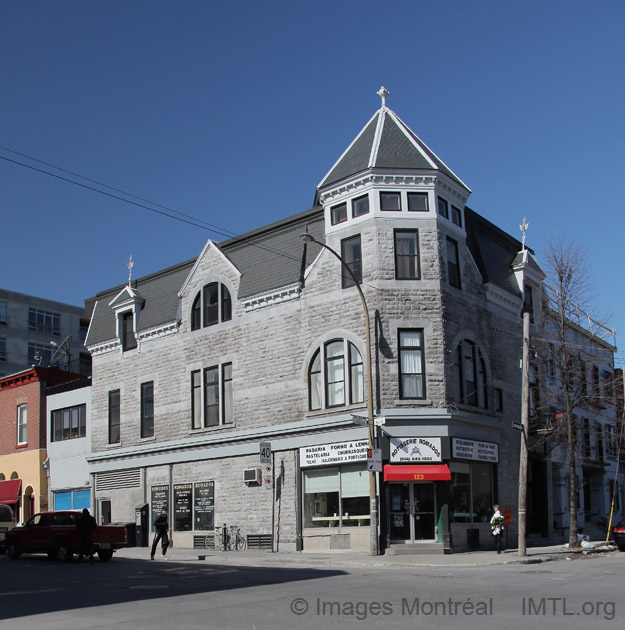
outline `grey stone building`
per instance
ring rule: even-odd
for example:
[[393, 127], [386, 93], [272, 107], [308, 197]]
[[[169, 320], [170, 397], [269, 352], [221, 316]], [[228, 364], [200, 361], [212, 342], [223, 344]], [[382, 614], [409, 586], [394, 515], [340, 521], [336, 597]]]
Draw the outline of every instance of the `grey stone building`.
[[[98, 294], [86, 302], [92, 318], [86, 342], [93, 359], [91, 456], [89, 462], [98, 514], [114, 521], [134, 520], [135, 507], [147, 505], [153, 514], [168, 506], [175, 547], [210, 546], [215, 526], [236, 525], [251, 545], [271, 545], [275, 549], [370, 549], [370, 525], [367, 427], [358, 423], [367, 415], [367, 352], [364, 308], [353, 280], [330, 251], [300, 238], [305, 232], [340, 254], [360, 283], [370, 317], [373, 410], [379, 418], [376, 440], [382, 451], [383, 468], [377, 475], [380, 549], [443, 552], [491, 545], [489, 520], [493, 502], [512, 509], [509, 545], [515, 543], [520, 436], [510, 425], [520, 418], [521, 376], [521, 316], [525, 286], [539, 288], [544, 276], [529, 249], [466, 206], [471, 190], [386, 105], [383, 91], [383, 103], [317, 187], [314, 208], [219, 244], [209, 241], [198, 257]], [[271, 443], [270, 463], [259, 463], [260, 444]]]
[[[86, 375], [90, 373], [90, 356], [83, 344], [89, 321], [84, 319], [84, 308], [55, 301], [6, 290], [0, 288], [0, 377], [10, 375], [28, 369], [33, 365], [48, 366], [50, 361], [54, 357], [55, 365], [68, 370]], [[56, 352], [64, 340], [68, 341], [65, 347]]]

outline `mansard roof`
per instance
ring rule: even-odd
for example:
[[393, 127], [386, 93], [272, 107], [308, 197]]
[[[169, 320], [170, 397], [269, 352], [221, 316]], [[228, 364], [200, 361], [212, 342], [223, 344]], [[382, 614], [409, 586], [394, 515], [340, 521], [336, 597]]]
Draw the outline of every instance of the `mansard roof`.
[[367, 123], [319, 184], [317, 188], [320, 190], [350, 177], [371, 169], [406, 171], [436, 171], [441, 172], [469, 192], [471, 191], [450, 168], [390, 109], [383, 105]]
[[[303, 245], [299, 235], [307, 230], [320, 240], [324, 239], [324, 223], [323, 208], [317, 207], [245, 234], [216, 244], [241, 274], [239, 291], [236, 297], [240, 300], [296, 284], [300, 279]], [[132, 281], [132, 291], [140, 295], [144, 301], [139, 319], [138, 333], [181, 320], [179, 293], [197, 260], [195, 258]], [[114, 313], [111, 303], [125, 289], [124, 284], [99, 293], [85, 302], [86, 315], [92, 314], [86, 345], [91, 346], [114, 340], [117, 334]]]
[[505, 232], [465, 205], [465, 225], [467, 237], [467, 246], [482, 276], [484, 283], [492, 282], [517, 296], [521, 296], [521, 292], [515, 276], [514, 265], [518, 255], [522, 248], [522, 243]]

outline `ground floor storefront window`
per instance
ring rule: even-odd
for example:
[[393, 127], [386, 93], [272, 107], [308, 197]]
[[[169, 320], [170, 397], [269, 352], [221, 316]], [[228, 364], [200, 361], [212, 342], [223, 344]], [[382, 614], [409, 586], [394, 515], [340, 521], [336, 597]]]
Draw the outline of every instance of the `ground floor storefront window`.
[[451, 486], [450, 517], [452, 523], [473, 523], [488, 522], [492, 514], [492, 507], [494, 503], [494, 465], [489, 463], [467, 462], [450, 462], [449, 467], [452, 473]]
[[304, 470], [304, 528], [323, 527], [355, 527], [370, 526], [369, 475], [365, 463], [324, 468], [317, 468]]
[[91, 494], [90, 490], [75, 490], [71, 491], [54, 492], [54, 509], [58, 511], [63, 510], [81, 510], [85, 508], [90, 509], [91, 505]]

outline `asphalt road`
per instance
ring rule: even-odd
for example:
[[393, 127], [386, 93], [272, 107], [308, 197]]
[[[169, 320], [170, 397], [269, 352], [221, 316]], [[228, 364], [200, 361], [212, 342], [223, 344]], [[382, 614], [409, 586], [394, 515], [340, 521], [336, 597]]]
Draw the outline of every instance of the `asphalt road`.
[[201, 628], [210, 630], [377, 629], [392, 630], [420, 628], [454, 630], [525, 628], [601, 629], [623, 627], [625, 618], [625, 553], [532, 565], [414, 568], [264, 567], [211, 564], [207, 561], [182, 562], [120, 558], [93, 565], [77, 563], [62, 564], [42, 556], [25, 556], [16, 561], [0, 556], [0, 630], [29, 629], [63, 630], [105, 628], [144, 630]]

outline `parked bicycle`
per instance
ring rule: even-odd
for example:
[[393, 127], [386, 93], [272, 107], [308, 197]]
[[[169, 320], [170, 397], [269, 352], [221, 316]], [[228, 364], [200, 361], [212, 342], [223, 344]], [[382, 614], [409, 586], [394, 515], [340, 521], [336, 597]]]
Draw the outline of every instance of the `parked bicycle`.
[[215, 550], [224, 551], [243, 551], [246, 547], [246, 542], [244, 536], [240, 534], [240, 529], [234, 525], [229, 528], [225, 526], [215, 530], [214, 541], [214, 546]]

